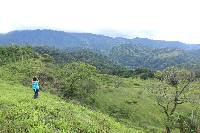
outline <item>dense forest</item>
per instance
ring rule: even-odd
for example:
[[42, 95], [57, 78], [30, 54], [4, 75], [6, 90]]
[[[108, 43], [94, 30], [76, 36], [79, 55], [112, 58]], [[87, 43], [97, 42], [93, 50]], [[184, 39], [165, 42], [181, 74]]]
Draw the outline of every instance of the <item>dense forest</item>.
[[[131, 46], [127, 45], [120, 45], [112, 48], [110, 55], [103, 54], [89, 49], [58, 49], [54, 47], [26, 46], [10, 45], [12, 46], [0, 46], [0, 84], [1, 92], [5, 93], [0, 98], [0, 131], [5, 132], [47, 132], [58, 131], [85, 132], [125, 132], [161, 132], [166, 131], [168, 132], [195, 133], [200, 131], [200, 109], [199, 111], [200, 98], [199, 81], [200, 73], [197, 66], [199, 62], [198, 57], [198, 50], [185, 50], [164, 48], [160, 49], [155, 49], [140, 45]], [[42, 93], [38, 101], [31, 101], [32, 98], [29, 89], [31, 90], [31, 79], [35, 76], [39, 77]], [[149, 63], [147, 58], [151, 53], [152, 60], [157, 57], [160, 61], [171, 62], [165, 66], [159, 67], [155, 67], [158, 60], [152, 63], [150, 67], [143, 65]], [[125, 64], [121, 61], [127, 61], [119, 57], [127, 58], [133, 61], [134, 65]], [[29, 106], [31, 109], [34, 104], [34, 110], [25, 111]], [[65, 109], [72, 111], [65, 114]], [[78, 109], [74, 106], [85, 106]], [[96, 111], [104, 114], [108, 116], [96, 113]], [[36, 115], [31, 117], [30, 112]], [[24, 118], [20, 112], [25, 113]], [[53, 114], [55, 110], [59, 114]], [[41, 114], [44, 110], [46, 114]], [[100, 119], [100, 117], [105, 117], [105, 119]], [[88, 120], [88, 125], [84, 124]]]
[[124, 66], [131, 68], [143, 67], [146, 68], [153, 70], [162, 70], [168, 67], [173, 66], [192, 70], [191, 69], [196, 70], [194, 69], [199, 69], [200, 65], [200, 51], [199, 49], [195, 50], [187, 50], [175, 48], [168, 48], [156, 49], [139, 44], [140, 45], [135, 45], [125, 44], [127, 45], [123, 45], [117, 46], [111, 49], [110, 53], [110, 57], [118, 63]]

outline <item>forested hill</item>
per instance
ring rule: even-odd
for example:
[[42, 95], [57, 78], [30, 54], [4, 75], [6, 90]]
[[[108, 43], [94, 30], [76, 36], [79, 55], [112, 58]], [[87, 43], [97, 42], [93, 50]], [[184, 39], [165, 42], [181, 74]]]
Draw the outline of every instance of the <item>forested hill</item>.
[[70, 33], [61, 31], [47, 30], [23, 30], [19, 31], [13, 31], [6, 34], [1, 34], [0, 37], [0, 44], [12, 44], [10, 43], [19, 44], [30, 44], [34, 46], [42, 45], [51, 46], [59, 48], [75, 48], [79, 47], [82, 48], [86, 48], [103, 51], [110, 50], [112, 47], [117, 46], [121, 44], [141, 44], [146, 45], [153, 48], [172, 48], [191, 49], [195, 49], [200, 48], [200, 45], [190, 45], [176, 41], [169, 41], [153, 40], [145, 38], [139, 38], [129, 39], [117, 37], [116, 38], [88, 33]]
[[109, 57], [111, 58], [120, 64], [124, 66], [133, 67], [131, 68], [143, 67], [148, 68], [154, 70], [158, 70], [156, 69], [162, 70], [168, 67], [174, 66], [189, 69], [199, 69], [200, 63], [200, 50], [187, 50], [175, 48], [170, 48], [154, 49], [140, 44], [136, 45], [125, 44], [123, 45], [117, 46], [112, 48], [109, 53]]
[[[140, 68], [147, 68], [153, 70], [162, 70], [168, 67], [174, 66], [189, 69], [198, 69], [200, 65], [200, 45], [195, 45], [182, 43], [177, 41], [169, 41], [153, 40], [145, 38], [136, 38], [132, 39], [120, 38], [118, 37], [116, 38], [88, 33], [70, 33], [61, 31], [45, 30], [24, 30], [22, 31], [15, 31], [0, 35], [0, 45], [8, 45], [13, 44], [22, 45], [41, 46], [50, 47], [56, 50], [61, 49], [64, 51], [70, 51], [70, 56], [64, 52], [59, 52], [59, 54], [55, 51], [49, 51], [48, 54], [52, 55], [59, 55], [59, 59], [62, 58], [62, 60], [55, 60], [58, 61], [65, 61], [72, 56], [75, 59], [83, 60], [90, 64], [94, 65], [98, 68], [105, 70], [109, 73], [119, 73], [117, 72], [113, 72], [110, 66], [114, 66], [115, 69], [119, 65], [133, 69]], [[40, 47], [36, 50], [43, 52], [39, 49], [41, 49], [47, 52], [48, 50], [42, 49], [45, 47]], [[105, 65], [95, 65], [100, 63]]]

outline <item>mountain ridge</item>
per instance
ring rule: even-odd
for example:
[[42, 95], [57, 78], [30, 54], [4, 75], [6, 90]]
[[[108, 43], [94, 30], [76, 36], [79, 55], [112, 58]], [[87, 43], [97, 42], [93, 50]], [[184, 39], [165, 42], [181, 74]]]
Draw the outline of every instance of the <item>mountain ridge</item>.
[[9, 44], [20, 44], [38, 46], [42, 45], [60, 48], [74, 47], [89, 48], [91, 49], [104, 51], [109, 50], [113, 47], [122, 44], [141, 44], [149, 46], [155, 48], [179, 48], [187, 50], [194, 49], [200, 49], [200, 44], [187, 44], [182, 42], [176, 41], [154, 40], [146, 38], [140, 38], [138, 37], [131, 39], [120, 37], [112, 37], [104, 35], [98, 34], [89, 33], [85, 33], [67, 32], [55, 30], [45, 29], [39, 30], [41, 29], [36, 29], [38, 30], [18, 30], [9, 32], [4, 34], [0, 34], [0, 44], [8, 45]]
[[[95, 59], [96, 57], [95, 54], [91, 54], [83, 52], [78, 54], [77, 51], [86, 49], [92, 52], [103, 56], [99, 58], [101, 63], [107, 61], [102, 61], [107, 58], [101, 58], [104, 56], [108, 57], [108, 59], [122, 66], [135, 69], [135, 68], [142, 67], [154, 70], [162, 70], [168, 67], [173, 66], [177, 66], [182, 67], [188, 69], [197, 69], [200, 65], [200, 57], [199, 53], [200, 49], [200, 45], [187, 44], [177, 41], [173, 41], [153, 40], [146, 38], [141, 38], [137, 37], [133, 39], [128, 39], [120, 37], [111, 37], [103, 35], [99, 35], [90, 33], [71, 33], [62, 31], [46, 30], [36, 30], [31, 30], [13, 31], [3, 35], [0, 35], [0, 45], [9, 45], [13, 44], [20, 45], [30, 45], [33, 47], [42, 46], [49, 47], [66, 51], [76, 52], [74, 54], [86, 61], [93, 62], [98, 62], [96, 61], [90, 61]], [[93, 56], [94, 58], [90, 58], [88, 55]]]

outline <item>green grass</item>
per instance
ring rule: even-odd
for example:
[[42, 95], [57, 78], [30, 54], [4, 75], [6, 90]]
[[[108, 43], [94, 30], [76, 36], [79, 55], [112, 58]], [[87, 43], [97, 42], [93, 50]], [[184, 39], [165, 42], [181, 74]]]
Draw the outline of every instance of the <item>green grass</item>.
[[[93, 106], [95, 109], [100, 111], [113, 117], [118, 121], [130, 127], [136, 127], [134, 126], [140, 127], [144, 129], [148, 132], [162, 132], [164, 128], [164, 124], [165, 116], [160, 107], [158, 106], [153, 97], [152, 98], [147, 90], [147, 89], [152, 83], [156, 83], [156, 81], [154, 80], [144, 80], [137, 78], [120, 78], [116, 76], [104, 75], [99, 77], [103, 76], [102, 77], [100, 82], [101, 84], [101, 89], [97, 90], [97, 91], [93, 96]], [[177, 111], [181, 113], [186, 113], [186, 114], [191, 112], [192, 108], [191, 104], [183, 104], [179, 106], [178, 105]]]
[[46, 93], [41, 92], [39, 99], [33, 99], [33, 93], [31, 88], [22, 86], [17, 84], [13, 85], [6, 82], [0, 80], [0, 93], [1, 91], [0, 100], [0, 132], [6, 133], [33, 132], [41, 133], [45, 132], [46, 133], [50, 132], [57, 133], [63, 132], [74, 133], [132, 133], [143, 132], [137, 130], [128, 128], [116, 122], [111, 118], [107, 116], [97, 112], [92, 111], [84, 107], [67, 102], [63, 100], [56, 96]]
[[[67, 131], [72, 132], [136, 132], [135, 127], [138, 129], [143, 129], [147, 132], [161, 132], [164, 127], [164, 121], [165, 117], [158, 105], [156, 103], [154, 98], [150, 96], [146, 88], [150, 86], [151, 84], [157, 82], [154, 80], [144, 80], [137, 78], [122, 78], [105, 74], [97, 74], [93, 78], [98, 84], [98, 89], [94, 95], [92, 95], [92, 100], [85, 104], [94, 109], [107, 115], [106, 116], [99, 113], [95, 113], [83, 107], [74, 105], [62, 100], [55, 96], [49, 94], [43, 93], [41, 98], [37, 100], [32, 100], [32, 93], [31, 89], [19, 85], [15, 86], [0, 82], [0, 119], [3, 124], [0, 123], [0, 129], [4, 131], [8, 130], [11, 132], [16, 132], [12, 129], [19, 129], [23, 131], [27, 130], [31, 132], [36, 129], [47, 132], [63, 132]], [[12, 83], [25, 83], [25, 85], [29, 84], [33, 75], [37, 75], [40, 72], [56, 76], [59, 76], [60, 68], [53, 65], [49, 66], [40, 60], [34, 60], [30, 59], [30, 60], [19, 61], [15, 63], [8, 64], [0, 67], [0, 78], [6, 81], [12, 81]], [[190, 113], [192, 108], [190, 104], [184, 104], [178, 107], [178, 112], [181, 113]], [[33, 113], [37, 113], [40, 119], [35, 122]], [[121, 124], [134, 128], [130, 130], [119, 124]], [[101, 127], [105, 117], [106, 121], [103, 123], [106, 127]], [[81, 129], [80, 131], [76, 131], [76, 127]], [[195, 85], [198, 89], [199, 83]], [[22, 117], [25, 113], [25, 118]], [[121, 123], [114, 122], [114, 120]], [[86, 110], [85, 112], [80, 110]], [[73, 113], [71, 117], [71, 112]]]
[[[144, 80], [138, 79], [133, 79], [131, 78], [127, 79], [123, 78], [113, 77], [110, 76], [110, 81], [103, 81], [105, 85], [101, 86], [101, 90], [100, 88], [93, 96], [95, 103], [94, 102], [94, 107], [102, 112], [114, 117], [116, 120], [121, 122], [131, 127], [136, 126], [144, 128], [148, 130], [148, 131], [153, 130], [158, 130], [160, 131], [162, 127], [161, 125], [164, 118], [164, 116], [160, 113], [159, 109], [153, 99], [149, 95], [145, 88], [149, 82]], [[117, 87], [115, 86], [116, 82], [121, 82], [121, 84]], [[105, 83], [108, 82], [110, 83]]]

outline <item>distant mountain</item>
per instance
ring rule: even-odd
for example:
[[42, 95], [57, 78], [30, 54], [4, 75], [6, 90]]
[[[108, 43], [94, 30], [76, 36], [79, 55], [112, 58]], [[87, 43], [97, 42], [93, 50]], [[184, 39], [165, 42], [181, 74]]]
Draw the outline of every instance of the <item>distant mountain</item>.
[[119, 37], [115, 38], [102, 35], [98, 35], [89, 33], [70, 33], [61, 31], [47, 30], [22, 30], [20, 31], [13, 31], [6, 34], [4, 34], [0, 35], [0, 44], [8, 45], [9, 44], [21, 44], [26, 45], [39, 46], [43, 45], [48, 46], [59, 48], [88, 48], [94, 50], [100, 51], [105, 53], [111, 49], [115, 46], [118, 46], [122, 44], [141, 44], [146, 45], [153, 48], [171, 48], [192, 49], [200, 49], [200, 45], [190, 45], [183, 43], [175, 41], [167, 41], [153, 40], [145, 38], [140, 38], [128, 39]]
[[127, 39], [119, 38], [114, 38], [101, 35], [97, 35], [89, 33], [69, 33], [61, 31], [45, 30], [25, 30], [21, 31], [16, 31], [10, 32], [1, 36], [0, 37], [0, 44], [6, 44], [6, 45], [14, 43], [15, 44], [21, 44], [26, 45], [28, 44], [34, 46], [49, 46], [59, 48], [79, 48], [77, 47], [83, 48], [87, 48], [95, 50], [100, 50], [102, 51], [111, 49], [114, 46], [125, 43], [129, 43]]
[[[104, 64], [100, 69], [105, 68], [110, 72], [109, 64], [113, 64], [109, 60], [123, 66], [132, 68], [143, 67], [155, 70], [160, 69], [165, 69], [166, 67], [175, 66], [196, 69], [200, 68], [200, 45], [196, 44], [197, 45], [187, 44], [176, 41], [171, 41], [153, 40], [146, 38], [140, 38], [128, 39], [119, 37], [115, 38], [102, 35], [98, 35], [89, 33], [70, 33], [61, 31], [45, 30], [23, 30], [21, 31], [16, 31], [10, 32], [6, 34], [0, 34], [0, 45], [18, 44], [19, 45], [45, 46], [67, 50], [71, 52], [70, 56], [69, 55], [63, 56], [60, 53], [59, 59], [63, 58], [64, 61], [68, 60], [68, 56], [71, 57], [71, 56], [76, 59], [83, 60], [93, 65], [100, 64]], [[81, 49], [86, 49], [92, 51], [93, 53], [85, 51]], [[99, 56], [100, 53], [103, 56]]]
[[200, 45], [198, 44], [187, 44], [177, 41], [169, 41], [157, 40], [153, 40], [146, 38], [140, 38], [136, 37], [136, 38], [131, 40], [132, 43], [135, 44], [141, 44], [156, 48], [177, 48], [190, 50], [193, 49], [200, 49]]

